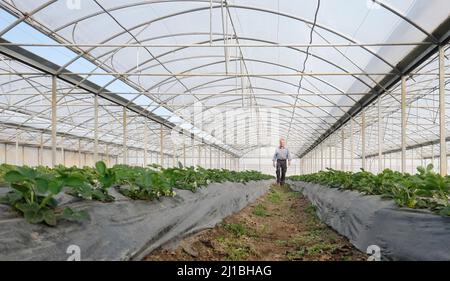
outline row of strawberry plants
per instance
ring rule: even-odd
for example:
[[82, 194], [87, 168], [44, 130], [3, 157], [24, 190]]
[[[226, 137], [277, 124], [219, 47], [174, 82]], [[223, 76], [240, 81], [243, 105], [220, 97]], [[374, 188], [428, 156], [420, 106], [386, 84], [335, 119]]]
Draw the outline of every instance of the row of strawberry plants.
[[444, 216], [450, 216], [450, 177], [444, 177], [433, 171], [433, 165], [430, 164], [426, 167], [418, 167], [416, 174], [403, 173], [386, 169], [377, 175], [364, 170], [355, 173], [330, 169], [311, 174], [291, 176], [290, 180], [316, 183], [328, 186], [332, 188], [339, 188], [358, 191], [370, 195], [380, 195], [385, 198], [389, 198], [395, 201], [398, 206], [419, 209], [427, 209]]
[[116, 165], [111, 168], [107, 167], [104, 162], [100, 161], [93, 167], [85, 167], [81, 168], [58, 166], [52, 168], [40, 166], [36, 167], [16, 166], [4, 164], [0, 165], [0, 185], [7, 185], [12, 189], [5, 195], [0, 197], [0, 203], [9, 205], [14, 210], [23, 215], [26, 220], [31, 223], [44, 223], [51, 226], [56, 225], [59, 219], [81, 221], [88, 218], [88, 214], [84, 211], [78, 211], [67, 207], [63, 209], [58, 207], [57, 196], [62, 193], [67, 193], [86, 200], [93, 200], [105, 202], [111, 202], [116, 199], [107, 192], [109, 188], [116, 187], [120, 193], [132, 199], [151, 200], [164, 196], [175, 196], [173, 188], [184, 189], [195, 191], [198, 187], [205, 186], [210, 183], [228, 181], [245, 183], [251, 180], [260, 180], [273, 178], [256, 171], [243, 171], [239, 172], [222, 169], [206, 169], [199, 167], [183, 167], [180, 163], [179, 167], [164, 168], [158, 165], [150, 165], [146, 167], [140, 167], [124, 165]]

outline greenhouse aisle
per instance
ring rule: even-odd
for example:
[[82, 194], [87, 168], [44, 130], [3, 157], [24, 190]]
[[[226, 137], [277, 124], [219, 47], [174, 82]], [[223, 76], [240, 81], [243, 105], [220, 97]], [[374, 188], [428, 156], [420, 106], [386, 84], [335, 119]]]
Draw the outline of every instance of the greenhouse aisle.
[[345, 238], [338, 234], [319, 220], [316, 215], [314, 206], [300, 193], [291, 191], [287, 186], [281, 187], [272, 184], [270, 191], [256, 201], [239, 212], [227, 218], [221, 223], [215, 227], [201, 232], [176, 243], [159, 248], [144, 259], [156, 261], [178, 261], [202, 260], [223, 261], [297, 261], [342, 261], [367, 260], [367, 255], [359, 251]]

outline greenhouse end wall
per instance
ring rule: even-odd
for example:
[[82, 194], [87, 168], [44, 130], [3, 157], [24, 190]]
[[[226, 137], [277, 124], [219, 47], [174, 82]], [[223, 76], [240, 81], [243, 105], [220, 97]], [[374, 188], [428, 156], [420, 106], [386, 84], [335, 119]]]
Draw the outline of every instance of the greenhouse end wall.
[[[52, 150], [44, 146], [43, 150], [37, 147], [20, 145], [16, 146], [15, 144], [8, 144], [4, 143], [0, 145], [0, 163], [4, 163], [8, 164], [17, 165], [38, 166], [39, 165], [52, 167], [51, 158]], [[79, 152], [65, 149], [57, 149], [56, 157], [56, 165], [60, 164], [66, 166], [93, 166], [95, 163], [93, 153], [82, 151], [79, 155]], [[113, 156], [106, 157], [106, 154], [99, 154], [99, 160], [103, 160], [107, 165], [113, 165], [117, 163], [117, 157]]]

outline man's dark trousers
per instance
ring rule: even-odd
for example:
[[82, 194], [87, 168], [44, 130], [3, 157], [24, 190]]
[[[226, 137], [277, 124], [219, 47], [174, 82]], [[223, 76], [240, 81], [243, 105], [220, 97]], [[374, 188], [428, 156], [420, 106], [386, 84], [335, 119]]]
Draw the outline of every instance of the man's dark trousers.
[[285, 176], [287, 168], [287, 161], [285, 160], [277, 160], [276, 169], [277, 183], [282, 184], [282, 186], [285, 182]]

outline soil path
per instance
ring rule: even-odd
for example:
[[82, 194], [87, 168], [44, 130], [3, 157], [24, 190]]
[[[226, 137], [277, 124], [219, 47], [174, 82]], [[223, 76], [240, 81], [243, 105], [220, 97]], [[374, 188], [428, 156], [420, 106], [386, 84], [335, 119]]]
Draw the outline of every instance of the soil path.
[[367, 255], [359, 251], [344, 238], [316, 218], [315, 210], [308, 200], [299, 193], [290, 191], [287, 187], [272, 186], [270, 192], [239, 212], [227, 218], [215, 227], [186, 238], [180, 242], [176, 249], [161, 248], [152, 252], [145, 260], [257, 260], [261, 261], [282, 260], [367, 260]]

